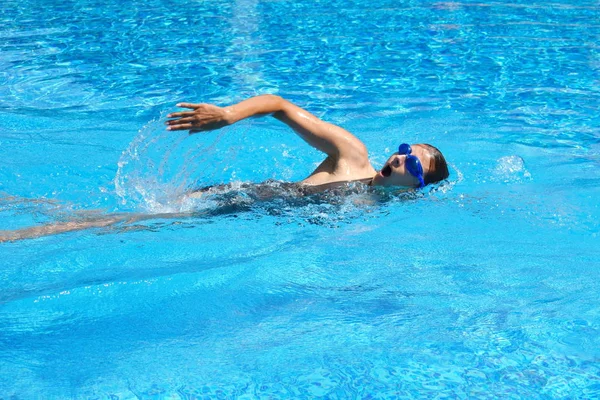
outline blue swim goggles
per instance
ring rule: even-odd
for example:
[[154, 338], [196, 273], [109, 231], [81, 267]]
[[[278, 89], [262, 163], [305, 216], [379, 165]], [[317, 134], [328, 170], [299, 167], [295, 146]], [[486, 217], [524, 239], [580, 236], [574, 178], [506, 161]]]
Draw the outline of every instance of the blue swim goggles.
[[423, 169], [420, 161], [415, 155], [411, 155], [412, 149], [410, 145], [406, 143], [402, 143], [399, 147], [398, 152], [399, 155], [406, 155], [405, 166], [409, 173], [415, 177], [419, 180], [420, 184], [419, 189], [425, 186], [423, 174]]

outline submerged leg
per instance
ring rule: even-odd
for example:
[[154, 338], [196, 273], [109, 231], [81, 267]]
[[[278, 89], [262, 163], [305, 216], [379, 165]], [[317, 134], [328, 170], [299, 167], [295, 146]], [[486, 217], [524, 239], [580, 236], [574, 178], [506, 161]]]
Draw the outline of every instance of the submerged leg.
[[117, 223], [126, 221], [132, 216], [122, 215], [118, 215], [106, 216], [88, 220], [63, 222], [31, 227], [9, 231], [0, 231], [0, 243], [4, 242], [35, 238], [69, 232], [102, 227], [107, 227]]
[[119, 214], [111, 214], [89, 218], [83, 220], [54, 223], [9, 231], [0, 231], [0, 243], [4, 242], [13, 241], [36, 238], [70, 232], [96, 228], [103, 228], [112, 226], [120, 223], [129, 224], [145, 220], [154, 219], [167, 219], [183, 217], [190, 217], [192, 213], [173, 213], [151, 214], [140, 214], [123, 213]]
[[[145, 220], [158, 219], [188, 218], [198, 214], [197, 212], [155, 213], [131, 213], [126, 212], [114, 213], [105, 213], [105, 211], [100, 209], [79, 210], [69, 221], [63, 222], [53, 222], [42, 225], [12, 230], [0, 230], [0, 243], [19, 240], [30, 239], [59, 234], [96, 228], [107, 228], [119, 224], [127, 225]], [[24, 205], [28, 206], [32, 204], [60, 209], [60, 203], [55, 200], [49, 200], [44, 198], [34, 199], [12, 196], [0, 191], [0, 211], [7, 207], [9, 209], [16, 205]]]

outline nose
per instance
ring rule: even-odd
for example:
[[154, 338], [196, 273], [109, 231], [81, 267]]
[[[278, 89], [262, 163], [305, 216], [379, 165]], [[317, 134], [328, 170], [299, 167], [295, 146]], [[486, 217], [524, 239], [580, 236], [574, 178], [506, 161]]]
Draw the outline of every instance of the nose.
[[399, 167], [401, 164], [401, 159], [406, 156], [396, 155], [393, 159], [391, 163], [393, 167]]

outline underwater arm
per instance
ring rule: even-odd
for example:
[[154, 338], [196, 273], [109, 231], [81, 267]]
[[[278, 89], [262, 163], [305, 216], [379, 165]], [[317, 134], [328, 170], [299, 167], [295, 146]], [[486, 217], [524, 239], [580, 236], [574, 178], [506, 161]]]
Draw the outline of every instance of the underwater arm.
[[323, 121], [307, 111], [278, 96], [272, 95], [262, 95], [245, 100], [237, 104], [223, 108], [209, 104], [201, 104], [181, 103], [177, 106], [194, 110], [168, 114], [168, 118], [176, 118], [166, 122], [169, 130], [188, 130], [192, 133], [220, 128], [254, 116], [271, 115], [289, 126], [310, 145], [332, 157], [338, 158], [349, 158], [359, 161], [368, 160], [366, 148], [362, 142], [348, 131], [336, 125]]

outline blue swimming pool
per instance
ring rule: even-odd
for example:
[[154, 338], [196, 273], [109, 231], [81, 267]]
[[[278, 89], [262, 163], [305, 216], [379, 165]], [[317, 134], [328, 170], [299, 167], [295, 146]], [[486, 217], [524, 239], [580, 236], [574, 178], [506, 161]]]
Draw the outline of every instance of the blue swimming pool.
[[[181, 399], [220, 398], [599, 398], [600, 384], [600, 4], [593, 0], [452, 2], [372, 0], [287, 1], [245, 0], [183, 1], [6, 0], [0, 9], [0, 231], [119, 213], [156, 214], [156, 219], [0, 244], [0, 398]], [[393, 196], [383, 201], [361, 191], [309, 200], [286, 198], [259, 202], [243, 189], [248, 182], [301, 180], [323, 158], [277, 121], [251, 120], [220, 131], [191, 136], [165, 131], [161, 119], [180, 101], [228, 104], [262, 93], [275, 93], [356, 134], [368, 146], [374, 166], [380, 167], [400, 142], [429, 142], [440, 148], [452, 166], [449, 182], [414, 196]], [[184, 196], [190, 188], [231, 182], [237, 188], [218, 197], [192, 201]]]

